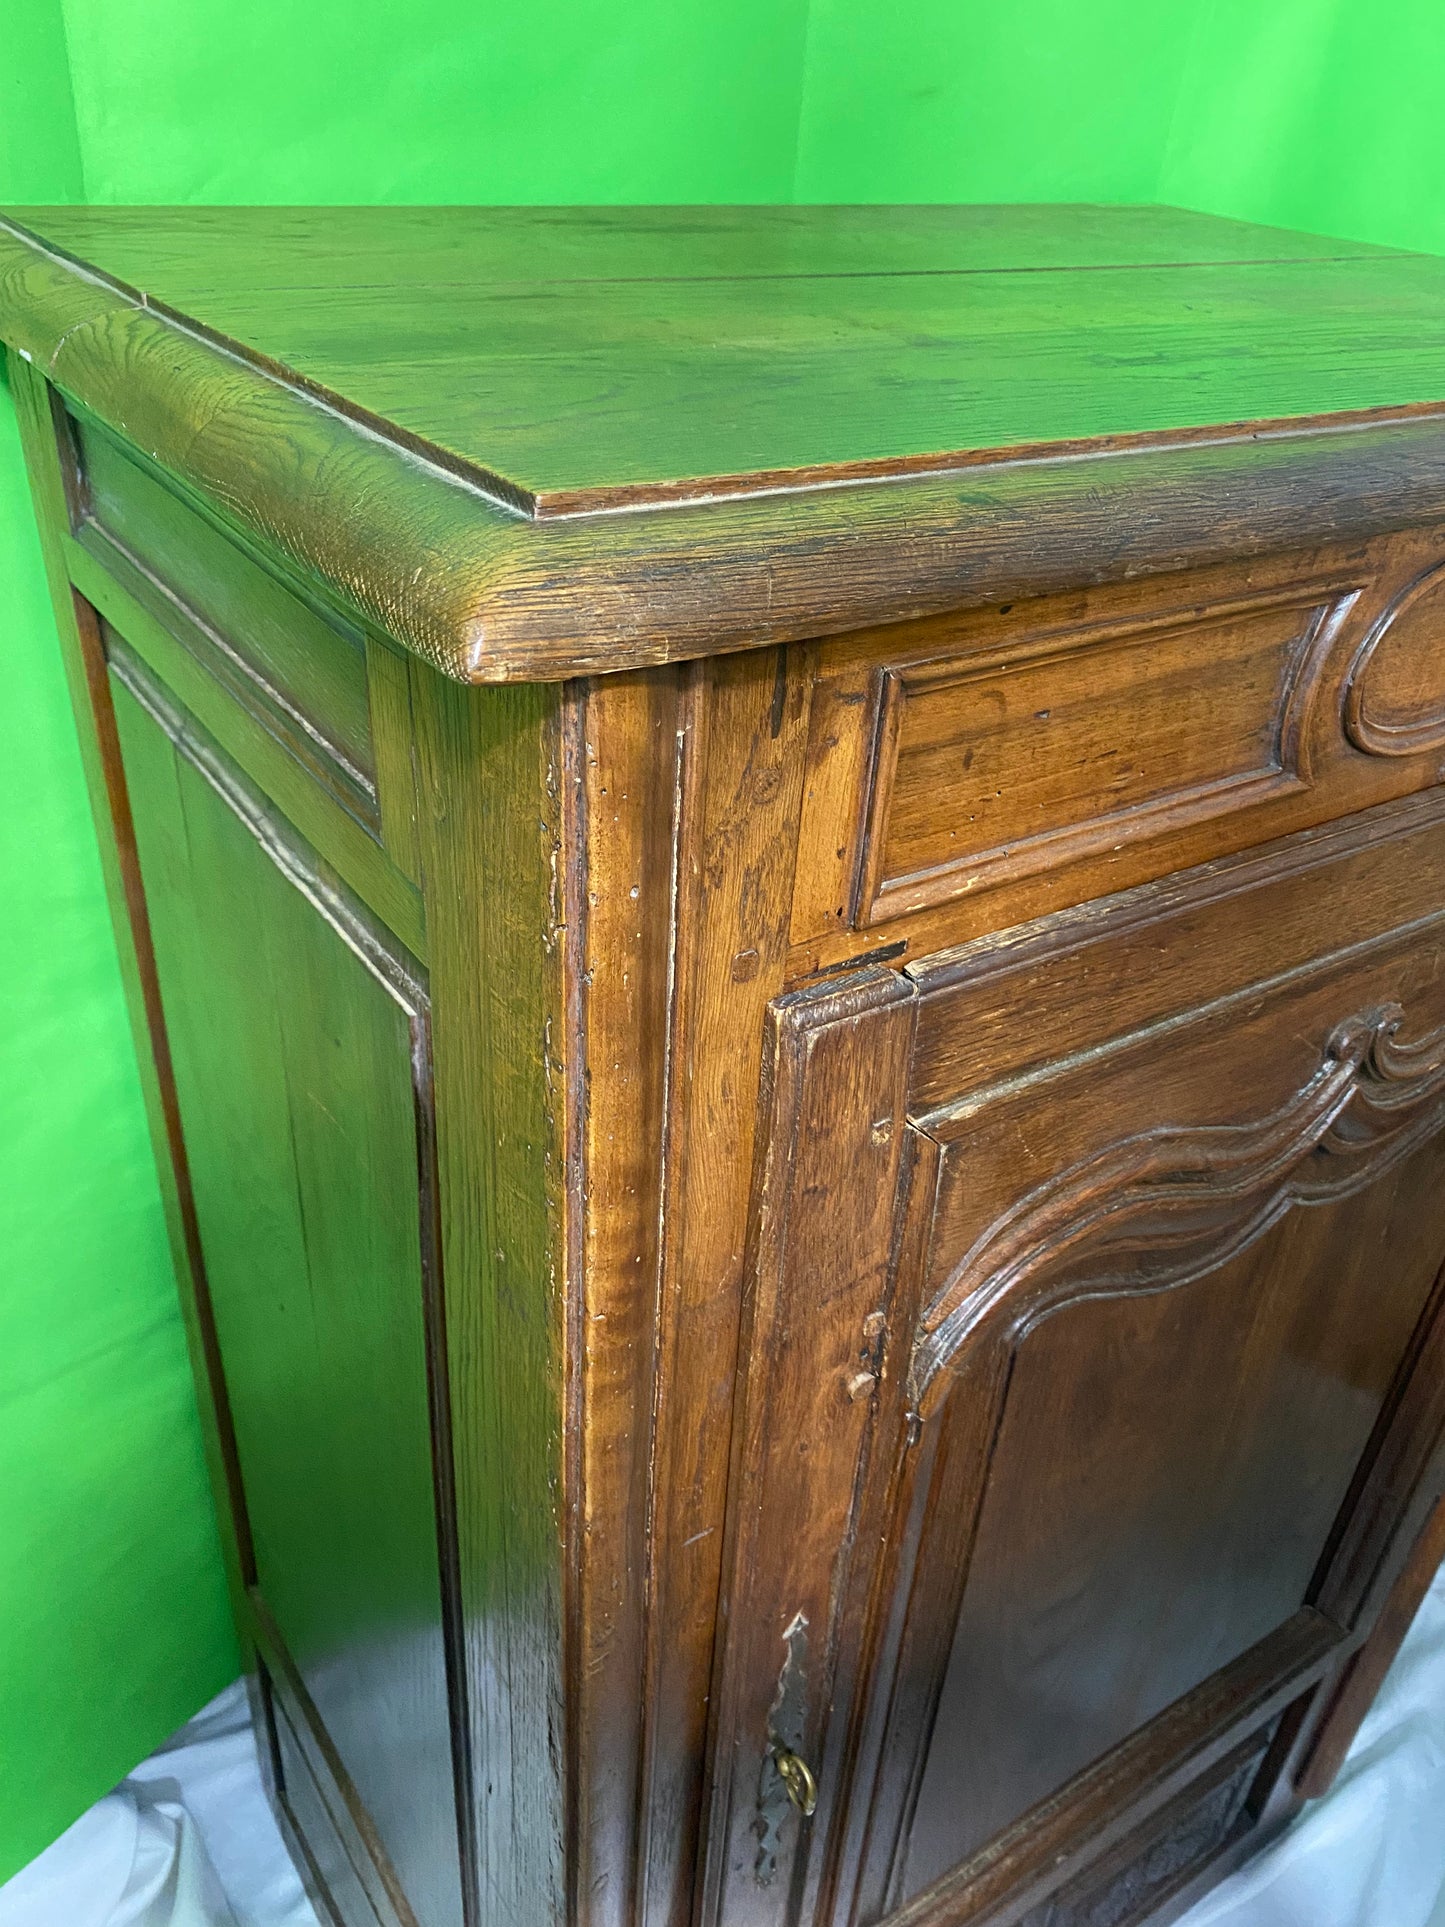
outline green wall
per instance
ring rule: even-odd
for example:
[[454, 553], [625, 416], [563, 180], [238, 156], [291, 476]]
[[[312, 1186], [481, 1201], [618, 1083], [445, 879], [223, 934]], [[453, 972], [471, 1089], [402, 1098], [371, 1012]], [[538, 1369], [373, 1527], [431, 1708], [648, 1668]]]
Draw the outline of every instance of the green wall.
[[[885, 7], [872, 0], [540, 0], [528, 7], [473, 0], [276, 0], [9, 0], [0, 47], [0, 202], [95, 201], [1162, 200], [1321, 231], [1445, 251], [1445, 12], [1432, 0], [921, 0]], [[93, 848], [6, 398], [0, 391], [0, 600], [5, 658], [0, 724], [0, 999], [0, 1646], [0, 1880], [229, 1677], [235, 1665], [154, 1181]]]

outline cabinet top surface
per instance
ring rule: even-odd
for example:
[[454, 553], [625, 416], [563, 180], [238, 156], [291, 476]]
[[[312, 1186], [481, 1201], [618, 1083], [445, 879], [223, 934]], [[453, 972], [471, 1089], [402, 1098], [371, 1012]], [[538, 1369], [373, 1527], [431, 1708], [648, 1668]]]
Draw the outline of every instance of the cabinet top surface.
[[[1014, 465], [1188, 448], [1270, 430], [1286, 435], [1416, 416], [1445, 399], [1445, 260], [1162, 208], [921, 206], [602, 209], [30, 209], [0, 222], [0, 330], [75, 399], [324, 577], [335, 572], [318, 539], [305, 554], [267, 438], [285, 437], [291, 407], [303, 433], [390, 451], [401, 522], [436, 547], [418, 480], [425, 474], [468, 498], [442, 519], [473, 521], [471, 557], [508, 523], [590, 525], [589, 556], [638, 551], [641, 521], [664, 549], [705, 512], [726, 549], [744, 503], [752, 547], [795, 543], [800, 498], [854, 489], [853, 535], [891, 482], [890, 515], [915, 485]], [[506, 655], [507, 623], [476, 607], [471, 674], [527, 673]], [[344, 484], [311, 477], [311, 516], [349, 512]]]
[[688, 491], [746, 488], [802, 470], [872, 471], [921, 458], [1445, 399], [1445, 261], [1163, 208], [927, 206], [681, 209], [48, 209], [17, 217], [62, 250], [366, 412], [461, 458], [535, 513], [631, 504]]

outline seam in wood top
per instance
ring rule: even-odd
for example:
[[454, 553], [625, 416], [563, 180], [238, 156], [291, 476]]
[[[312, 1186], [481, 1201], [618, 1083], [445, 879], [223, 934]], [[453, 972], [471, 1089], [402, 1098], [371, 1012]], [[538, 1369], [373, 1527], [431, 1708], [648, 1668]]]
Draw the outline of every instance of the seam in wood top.
[[14, 220], [0, 219], [0, 331], [68, 397], [126, 439], [244, 537], [312, 579], [345, 608], [459, 681], [552, 680], [833, 633], [950, 608], [1284, 547], [1445, 519], [1445, 404], [1426, 398], [1322, 414], [827, 463], [616, 486], [539, 489], [463, 458], [42, 240]]

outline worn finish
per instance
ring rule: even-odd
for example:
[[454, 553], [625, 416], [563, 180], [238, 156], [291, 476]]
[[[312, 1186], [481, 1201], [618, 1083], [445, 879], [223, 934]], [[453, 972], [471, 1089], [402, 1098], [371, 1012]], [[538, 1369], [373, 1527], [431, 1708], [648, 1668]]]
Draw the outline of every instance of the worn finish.
[[[957, 941], [958, 930], [995, 930], [1435, 783], [1441, 761], [1420, 706], [1438, 684], [1437, 629], [1427, 619], [1439, 538], [1425, 535], [1319, 549], [906, 624], [825, 645], [814, 692], [791, 975], [865, 956], [881, 946], [909, 959]], [[1351, 718], [1374, 663], [1380, 701], [1386, 672], [1416, 707], [1386, 750], [1353, 742]]]
[[[850, 1685], [822, 1688], [812, 1712], [822, 1759], [833, 1750], [820, 1725], [861, 1692], [854, 1745], [841, 1749], [841, 1814], [797, 1847], [825, 1864], [794, 1879], [833, 1892], [834, 1918], [868, 1917], [939, 1884], [938, 1919], [982, 1906], [990, 1839], [1012, 1829], [1031, 1878], [1050, 1866], [1047, 1828], [1031, 1839], [1024, 1817], [1173, 1709], [1181, 1761], [1216, 1744], [1211, 1683], [1255, 1648], [1290, 1652], [1301, 1614], [1328, 1612], [1337, 1648], [1348, 1640], [1363, 1600], [1340, 1582], [1356, 1527], [1379, 1501], [1361, 1466], [1386, 1462], [1393, 1427], [1434, 1451], [1440, 1412], [1405, 1413], [1405, 1383], [1429, 1384], [1414, 1338], [1436, 1316], [1445, 1063], [1438, 886], [1445, 840], [1435, 799], [1428, 811], [1392, 806], [1394, 834], [1412, 847], [1398, 880], [1381, 879], [1365, 941], [1333, 945], [1317, 921], [1302, 961], [1289, 925], [1274, 945], [1271, 865], [1256, 860], [1227, 892], [1210, 870], [1037, 927], [1048, 946], [988, 944], [912, 974], [919, 994], [901, 1234], [879, 1225], [852, 1262], [901, 1254], [888, 1323], [899, 1393], [879, 1392], [893, 1437], [861, 1492], [851, 1460], [808, 1508], [835, 1560], [856, 1537], [887, 1548], [874, 1570], [873, 1627], [830, 1662]], [[1092, 998], [1069, 997], [1058, 1046], [1035, 1033], [1036, 994], [1051, 1014], [1057, 963], [1090, 954]], [[772, 1566], [737, 1576], [729, 1623], [769, 1623]], [[810, 1156], [847, 1170], [847, 1133], [869, 1108], [831, 1105]], [[1333, 902], [1343, 837], [1315, 851], [1314, 899]], [[891, 1032], [870, 1041], [858, 1026], [853, 1077], [892, 1052]], [[799, 1493], [796, 1473], [761, 1473], [755, 1505]], [[1147, 928], [1148, 984], [1112, 957]], [[1141, 1814], [1158, 1789], [1148, 1776], [1110, 1796]], [[761, 1352], [782, 1356], [799, 1307], [779, 1313]], [[1263, 955], [1235, 954], [1229, 935], [1257, 928]], [[997, 993], [1009, 1040], [986, 1043]], [[759, 1753], [765, 1709], [740, 1722]], [[1178, 966], [1202, 959], [1208, 987]], [[1301, 1684], [1281, 1661], [1280, 1692]], [[786, 1438], [787, 1404], [768, 1423]], [[848, 1324], [827, 1326], [841, 1352]]]
[[807, 651], [767, 650], [689, 671], [671, 1003], [665, 1164], [660, 1198], [663, 1246], [657, 1337], [658, 1370], [649, 1548], [641, 1914], [648, 1919], [680, 1923], [691, 1911], [708, 1745], [709, 1704], [733, 1427], [733, 1403], [767, 1005], [782, 987], [806, 731]]
[[0, 224], [0, 328], [76, 402], [140, 448], [246, 538], [319, 580], [350, 611], [465, 681], [553, 677], [827, 634], [909, 613], [1445, 518], [1445, 270], [1432, 258], [1281, 233], [1168, 209], [793, 210], [24, 210]]
[[0, 225], [0, 309], [132, 998], [268, 1787], [308, 1890], [346, 1927], [1131, 1927], [1178, 1912], [1327, 1784], [1439, 1552], [1445, 1422], [1445, 269], [1424, 259], [1154, 209], [50, 211]]

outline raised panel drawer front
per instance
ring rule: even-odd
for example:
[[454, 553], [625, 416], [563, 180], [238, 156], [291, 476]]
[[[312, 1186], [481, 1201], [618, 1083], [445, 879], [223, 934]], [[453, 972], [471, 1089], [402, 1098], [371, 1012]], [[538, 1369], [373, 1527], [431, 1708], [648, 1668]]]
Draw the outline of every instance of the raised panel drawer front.
[[[1427, 794], [890, 972], [877, 965], [786, 996], [773, 1009], [770, 1131], [757, 1212], [738, 1518], [729, 1577], [709, 1918], [725, 1921], [1085, 1922], [1139, 1921], [1255, 1828], [1283, 1767], [1267, 1736], [1288, 1711], [1293, 1733], [1365, 1624], [1416, 1484], [1437, 1466], [1445, 1414], [1445, 904], [1445, 810]], [[818, 1789], [809, 1817], [790, 1798], [801, 1759]]]
[[878, 763], [865, 833], [868, 855], [860, 894], [873, 920], [920, 906], [943, 893], [983, 887], [1259, 801], [1303, 785], [1302, 738], [1315, 675], [1352, 597], [1306, 592], [1190, 616], [1032, 639], [981, 663], [964, 658], [886, 671], [880, 695]]
[[[1439, 538], [1408, 538], [1028, 603], [908, 625], [825, 646], [815, 687], [809, 783], [793, 934], [801, 945], [852, 925], [918, 949], [948, 909], [982, 929], [1091, 896], [1439, 781], [1445, 730], [1445, 570]], [[918, 939], [897, 924], [935, 914]]]

